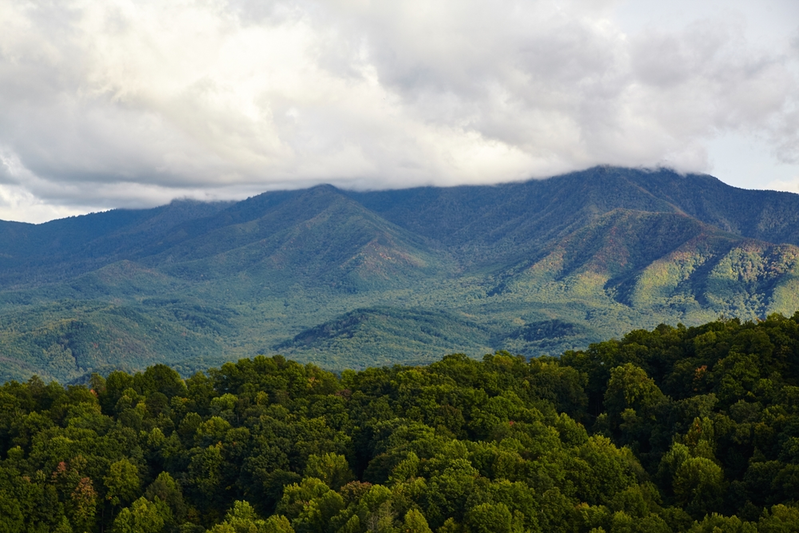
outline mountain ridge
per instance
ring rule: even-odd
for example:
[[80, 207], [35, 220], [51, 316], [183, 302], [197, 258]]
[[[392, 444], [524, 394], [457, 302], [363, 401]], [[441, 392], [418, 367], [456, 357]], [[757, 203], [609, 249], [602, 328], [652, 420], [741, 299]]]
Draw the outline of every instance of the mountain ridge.
[[[776, 312], [792, 314], [799, 306], [799, 194], [735, 189], [707, 175], [681, 175], [672, 171], [600, 167], [546, 179], [495, 185], [414, 188], [391, 191], [346, 191], [327, 184], [301, 190], [267, 192], [239, 202], [209, 203], [182, 201], [147, 210], [118, 210], [32, 225], [0, 221], [0, 356], [17, 362], [0, 368], [0, 380], [25, 378], [32, 372], [64, 381], [122, 361], [129, 368], [160, 361], [178, 364], [187, 371], [236, 358], [278, 351], [302, 361], [328, 362], [332, 370], [369, 366], [370, 361], [400, 362], [432, 360], [449, 351], [476, 355], [498, 348], [532, 356], [576, 348], [639, 328], [653, 328], [660, 322], [701, 324], [723, 315], [754, 319]], [[78, 318], [85, 326], [63, 329]], [[404, 330], [410, 341], [399, 342]]]

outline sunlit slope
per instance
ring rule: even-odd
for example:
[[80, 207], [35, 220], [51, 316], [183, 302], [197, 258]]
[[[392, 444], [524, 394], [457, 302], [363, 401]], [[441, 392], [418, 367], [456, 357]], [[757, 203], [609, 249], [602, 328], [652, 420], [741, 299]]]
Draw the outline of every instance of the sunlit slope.
[[[613, 332], [618, 326], [617, 321], [631, 320], [630, 325], [680, 321], [691, 324], [722, 315], [752, 319], [776, 312], [791, 314], [799, 308], [799, 248], [792, 245], [777, 245], [740, 237], [714, 228], [685, 215], [614, 210], [552, 245], [540, 256], [499, 273], [493, 292], [513, 296], [542, 304], [572, 303], [576, 306], [592, 305], [594, 312], [587, 312], [589, 325], [607, 333]], [[590, 315], [602, 315], [599, 321], [592, 321]], [[607, 317], [615, 312], [621, 315], [615, 319]]]
[[111, 211], [35, 225], [0, 221], [0, 379], [23, 379], [32, 373], [67, 381], [92, 370], [121, 366], [132, 369], [165, 360], [187, 371], [254, 354], [281, 352], [334, 369], [436, 359], [442, 353], [462, 352], [474, 356], [498, 348], [533, 356], [576, 348], [638, 328], [651, 328], [662, 322], [699, 324], [723, 315], [752, 319], [777, 311], [791, 316], [799, 307], [799, 194], [734, 189], [709, 176], [684, 176], [671, 172], [602, 167], [549, 179], [504, 185], [355, 192], [324, 185], [305, 190], [268, 192], [237, 203], [176, 202], [156, 209]]
[[384, 362], [387, 354], [407, 360], [430, 360], [436, 348], [477, 355], [486, 345], [532, 355], [555, 353], [617, 334], [621, 327], [652, 327], [662, 322], [682, 322], [691, 324], [723, 315], [754, 319], [775, 312], [790, 314], [799, 309], [799, 248], [791, 245], [774, 245], [726, 233], [681, 213], [654, 213], [617, 209], [603, 215], [525, 261], [475, 279], [483, 283], [483, 297], [465, 304], [454, 283], [446, 289], [452, 295], [448, 309], [461, 311], [435, 320], [403, 311], [363, 310], [348, 314], [302, 332], [291, 341], [276, 345], [273, 349], [302, 359], [323, 361], [334, 366], [344, 359], [355, 362], [355, 354], [368, 354], [367, 360]]

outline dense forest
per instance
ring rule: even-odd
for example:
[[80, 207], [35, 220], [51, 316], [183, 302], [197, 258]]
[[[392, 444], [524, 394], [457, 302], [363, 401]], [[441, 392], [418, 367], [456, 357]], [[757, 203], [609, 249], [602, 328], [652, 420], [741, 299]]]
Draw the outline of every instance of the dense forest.
[[0, 532], [149, 532], [278, 533], [435, 532], [446, 533], [563, 532], [799, 532], [799, 313], [790, 318], [774, 314], [759, 323], [722, 319], [694, 328], [662, 326], [553, 357], [527, 358], [500, 351], [478, 360], [453, 354], [427, 366], [399, 366], [330, 373], [312, 364], [302, 365], [279, 356], [245, 359], [184, 378], [168, 366], [158, 364], [134, 375], [118, 371], [92, 377], [90, 384], [63, 386], [34, 377], [25, 383], [8, 382], [0, 387]]

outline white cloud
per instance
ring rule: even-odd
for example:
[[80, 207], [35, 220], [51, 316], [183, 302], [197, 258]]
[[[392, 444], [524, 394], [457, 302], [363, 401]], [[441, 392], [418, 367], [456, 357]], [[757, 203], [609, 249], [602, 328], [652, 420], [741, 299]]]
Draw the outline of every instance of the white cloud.
[[768, 185], [768, 189], [780, 191], [796, 193], [799, 194], [799, 174], [792, 179], [788, 180], [777, 180], [771, 181]]
[[690, 20], [671, 29], [642, 24], [633, 31], [619, 22], [617, 2], [573, 1], [453, 0], [393, 2], [384, 0], [185, 0], [167, 3], [154, 0], [64, 0], [60, 2], [0, 0], [0, 147], [14, 169], [0, 174], [0, 217], [40, 220], [49, 205], [52, 211], [160, 204], [174, 197], [235, 198], [270, 189], [330, 182], [344, 186], [379, 188], [426, 184], [485, 183], [544, 176], [597, 164], [646, 165], [668, 164], [682, 170], [709, 171], [708, 142], [724, 131], [759, 135], [785, 160], [795, 157], [799, 55], [787, 36], [763, 48], [753, 45], [740, 19]]

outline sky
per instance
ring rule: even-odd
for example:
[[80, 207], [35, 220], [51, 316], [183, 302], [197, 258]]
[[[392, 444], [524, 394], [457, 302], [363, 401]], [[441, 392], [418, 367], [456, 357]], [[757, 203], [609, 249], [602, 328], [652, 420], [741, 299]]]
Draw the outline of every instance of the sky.
[[113, 208], [158, 206], [179, 197], [206, 200], [240, 199], [266, 191], [331, 183], [342, 188], [379, 189], [429, 185], [485, 184], [546, 177], [603, 164], [708, 173], [736, 187], [799, 191], [799, 3], [795, 0], [426, 0], [102, 0], [0, 0], [0, 219], [36, 222]]

